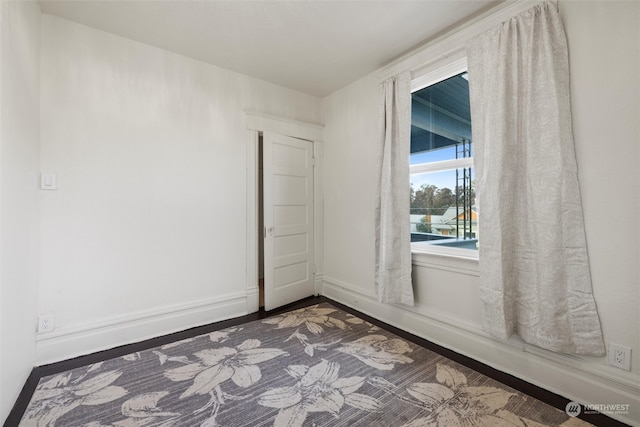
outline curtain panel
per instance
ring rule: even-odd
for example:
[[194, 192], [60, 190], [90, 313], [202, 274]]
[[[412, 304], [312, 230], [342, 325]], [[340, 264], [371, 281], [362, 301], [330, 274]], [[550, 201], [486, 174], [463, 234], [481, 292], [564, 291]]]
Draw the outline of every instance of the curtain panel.
[[406, 72], [382, 82], [380, 88], [380, 122], [378, 148], [378, 175], [375, 216], [375, 274], [376, 290], [380, 303], [401, 303], [413, 307], [414, 299], [411, 277], [411, 251], [409, 214], [410, 210], [410, 193], [409, 168], [411, 113], [410, 72]]
[[529, 343], [557, 352], [593, 355], [604, 355], [604, 346], [600, 323], [593, 296], [571, 122], [568, 54], [566, 37], [556, 5], [543, 3], [468, 42], [467, 49], [477, 190], [481, 219], [479, 223], [481, 296], [483, 305], [483, 326], [488, 333], [506, 340], [515, 333]]

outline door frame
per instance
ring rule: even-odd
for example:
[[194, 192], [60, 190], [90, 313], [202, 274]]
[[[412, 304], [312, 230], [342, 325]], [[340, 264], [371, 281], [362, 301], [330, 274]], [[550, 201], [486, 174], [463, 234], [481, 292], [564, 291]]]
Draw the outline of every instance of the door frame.
[[323, 248], [322, 229], [323, 224], [322, 213], [322, 152], [323, 126], [250, 110], [246, 110], [245, 114], [247, 133], [247, 164], [246, 237], [246, 301], [247, 313], [257, 312], [259, 308], [259, 295], [258, 282], [259, 256], [258, 245], [263, 233], [259, 229], [259, 203], [258, 199], [259, 191], [259, 153], [258, 148], [260, 132], [271, 132], [312, 142], [315, 165], [314, 170], [314, 248], [315, 284], [316, 294], [321, 285], [323, 272], [322, 252]]

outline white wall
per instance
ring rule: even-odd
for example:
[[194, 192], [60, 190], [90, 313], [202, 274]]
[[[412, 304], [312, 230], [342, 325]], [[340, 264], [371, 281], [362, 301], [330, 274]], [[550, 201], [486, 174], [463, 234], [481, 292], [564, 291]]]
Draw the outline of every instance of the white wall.
[[605, 358], [580, 358], [552, 353], [526, 345], [516, 338], [505, 344], [489, 338], [481, 330], [477, 262], [448, 260], [429, 256], [414, 256], [414, 279], [417, 305], [413, 310], [378, 304], [374, 291], [373, 218], [374, 214], [378, 80], [376, 74], [366, 77], [324, 99], [325, 117], [324, 159], [325, 169], [325, 258], [323, 294], [386, 321], [563, 395], [587, 403], [630, 403], [630, 413], [616, 417], [640, 424], [640, 318], [640, 231], [635, 225], [640, 215], [640, 150], [639, 103], [640, 95], [640, 4], [636, 2], [563, 2], [560, 6], [569, 41], [575, 138], [595, 296], [601, 318], [606, 343], [613, 342], [633, 348], [632, 373], [607, 366]]
[[560, 3], [567, 33], [570, 55], [572, 103], [575, 144], [583, 202], [594, 292], [598, 310], [602, 313], [602, 325], [606, 340], [634, 348], [633, 371], [640, 376], [640, 228], [628, 225], [637, 223], [640, 216], [640, 106], [640, 2], [609, 2], [599, 1], [580, 4], [573, 2]]
[[0, 275], [0, 420], [5, 420], [34, 364], [35, 352], [36, 305], [38, 238], [39, 107], [39, 75], [40, 11], [37, 2], [11, 2], [1, 1], [0, 6]]
[[37, 337], [37, 363], [43, 363], [221, 319], [246, 314], [246, 174], [248, 133], [245, 126], [244, 110], [249, 109], [313, 123], [321, 122], [321, 103], [315, 98], [45, 14], [42, 19], [41, 126], [42, 141], [41, 160], [43, 172], [57, 174], [58, 190], [41, 192], [41, 257], [38, 311], [55, 315], [56, 331]]
[[324, 154], [324, 246], [324, 275], [345, 282], [364, 292], [371, 292], [374, 279], [374, 213], [376, 183], [377, 155], [378, 79], [374, 76], [368, 76], [327, 97], [323, 101], [325, 111]]

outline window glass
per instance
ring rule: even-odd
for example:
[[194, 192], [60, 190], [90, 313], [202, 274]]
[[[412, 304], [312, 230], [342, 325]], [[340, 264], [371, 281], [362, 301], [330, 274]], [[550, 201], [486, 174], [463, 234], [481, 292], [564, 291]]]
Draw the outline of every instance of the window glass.
[[[474, 176], [472, 168], [411, 175], [411, 233], [429, 233], [437, 235], [433, 239], [442, 238], [439, 236], [446, 236], [458, 238], [475, 238], [477, 234], [477, 214], [475, 210], [475, 189], [473, 185]], [[467, 188], [457, 186], [457, 182], [462, 182], [466, 173]], [[414, 236], [415, 240], [422, 241], [429, 239], [423, 236]]]
[[465, 72], [434, 84], [412, 93], [412, 103], [411, 153], [410, 162], [412, 173], [410, 177], [411, 187], [411, 225], [412, 241], [428, 242], [434, 245], [456, 248], [477, 249], [477, 234], [478, 217], [475, 196], [475, 178], [472, 165], [473, 145], [471, 138], [471, 121], [469, 101], [468, 79]]

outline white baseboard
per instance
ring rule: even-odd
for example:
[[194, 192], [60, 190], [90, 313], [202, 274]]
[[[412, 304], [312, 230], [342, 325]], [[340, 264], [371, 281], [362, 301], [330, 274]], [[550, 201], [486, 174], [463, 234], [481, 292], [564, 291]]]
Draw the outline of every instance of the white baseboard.
[[320, 294], [375, 318], [413, 334], [552, 392], [586, 405], [620, 404], [629, 405], [627, 413], [606, 413], [610, 417], [631, 425], [640, 425], [640, 382], [637, 375], [621, 373], [616, 369], [587, 360], [577, 356], [558, 354], [531, 346], [515, 338], [507, 342], [495, 340], [477, 328], [462, 323], [458, 324], [450, 319], [439, 319], [432, 313], [419, 313], [401, 305], [380, 304], [375, 295], [370, 294], [355, 286], [325, 276], [322, 286], [318, 288]]
[[321, 295], [321, 291], [323, 286], [324, 280], [323, 274], [319, 273], [316, 273], [314, 286], [315, 286], [315, 296]]
[[58, 330], [45, 334], [41, 334], [36, 337], [36, 365], [38, 366], [72, 358], [180, 331], [194, 327], [242, 316], [248, 313], [248, 295], [243, 292], [185, 304], [180, 304], [127, 315], [103, 319], [92, 323]]

